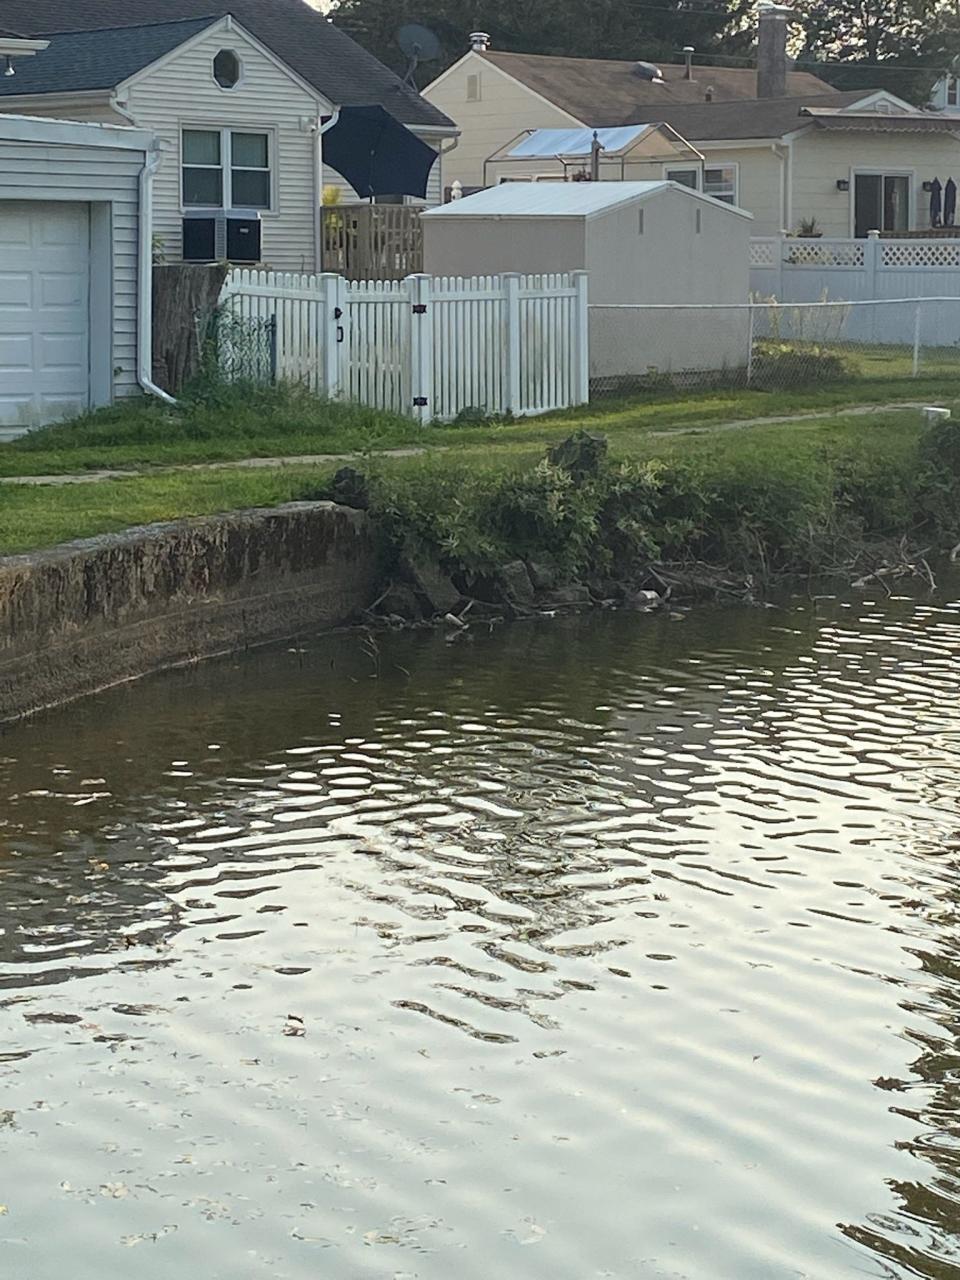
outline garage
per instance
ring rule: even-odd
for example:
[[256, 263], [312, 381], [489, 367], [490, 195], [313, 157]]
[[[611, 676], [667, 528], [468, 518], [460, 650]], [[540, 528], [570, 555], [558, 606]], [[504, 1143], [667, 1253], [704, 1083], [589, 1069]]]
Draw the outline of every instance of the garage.
[[9, 201], [0, 206], [0, 423], [7, 430], [77, 415], [90, 406], [90, 218], [87, 204]]
[[141, 200], [147, 209], [154, 143], [149, 133], [129, 128], [0, 115], [0, 442], [39, 426], [63, 420], [138, 392], [149, 377], [149, 213], [141, 225]]

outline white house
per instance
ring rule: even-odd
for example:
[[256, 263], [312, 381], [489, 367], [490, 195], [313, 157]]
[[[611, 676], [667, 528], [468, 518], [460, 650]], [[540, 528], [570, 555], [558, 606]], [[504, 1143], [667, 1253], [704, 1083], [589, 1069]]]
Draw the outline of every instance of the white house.
[[[3, 0], [3, 22], [43, 40], [48, 46], [33, 59], [15, 59], [13, 76], [0, 76], [0, 111], [132, 125], [149, 129], [159, 137], [163, 160], [156, 182], [155, 225], [158, 251], [170, 262], [186, 257], [244, 257], [239, 249], [260, 239], [259, 253], [246, 255], [280, 271], [319, 270], [319, 212], [324, 186], [337, 185], [356, 200], [344, 181], [322, 165], [322, 130], [341, 106], [377, 103], [439, 152], [457, 138], [453, 124], [308, 5], [295, 2], [278, 7], [250, 0], [141, 0], [134, 8], [125, 0]], [[432, 197], [439, 200], [442, 180], [439, 161], [434, 167]], [[229, 220], [211, 215], [234, 213]]]
[[[252, 260], [261, 259], [280, 270], [316, 271], [317, 228], [321, 191], [319, 128], [334, 108], [230, 16], [49, 36], [49, 48], [9, 78], [0, 78], [0, 109], [145, 127], [159, 138], [163, 158], [155, 181], [154, 230], [157, 250], [170, 261], [190, 256], [190, 239], [213, 222], [198, 217], [219, 210], [244, 210], [248, 221], [259, 221], [262, 244]], [[199, 247], [198, 258], [221, 257], [212, 244]], [[270, 101], [269, 124], [264, 107]]]
[[150, 263], [150, 184], [158, 156], [150, 134], [129, 128], [66, 122], [0, 115], [0, 440], [7, 440], [34, 426], [101, 406], [142, 389], [151, 390]]

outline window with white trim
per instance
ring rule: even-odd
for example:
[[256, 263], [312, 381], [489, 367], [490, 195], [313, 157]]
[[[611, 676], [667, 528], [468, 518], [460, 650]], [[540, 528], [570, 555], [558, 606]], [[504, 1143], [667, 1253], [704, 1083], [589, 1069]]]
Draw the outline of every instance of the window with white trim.
[[704, 171], [703, 193], [716, 199], [735, 206], [737, 202], [737, 168], [734, 164], [728, 166], [706, 167]]
[[686, 186], [694, 190], [699, 190], [700, 184], [700, 172], [697, 167], [691, 168], [679, 168], [673, 169], [669, 168], [665, 170], [665, 179]]
[[213, 62], [213, 74], [215, 82], [222, 88], [228, 90], [237, 86], [241, 77], [241, 65], [239, 57], [232, 49], [222, 49], [215, 56]]
[[269, 210], [272, 206], [271, 140], [269, 133], [224, 129], [184, 129], [182, 133], [182, 199], [184, 207], [219, 208], [246, 208]]
[[946, 105], [952, 107], [960, 106], [960, 78], [951, 75], [946, 78]]

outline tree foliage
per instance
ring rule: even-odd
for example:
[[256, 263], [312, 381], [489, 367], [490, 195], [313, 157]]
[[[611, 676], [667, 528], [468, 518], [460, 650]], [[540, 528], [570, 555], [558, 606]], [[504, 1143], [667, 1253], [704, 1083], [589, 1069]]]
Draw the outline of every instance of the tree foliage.
[[923, 106], [934, 83], [960, 53], [960, 2], [939, 0], [796, 0], [795, 8], [802, 25], [804, 45], [798, 62], [842, 89], [882, 88]]
[[[571, 0], [336, 0], [331, 19], [389, 66], [404, 75], [408, 64], [395, 39], [404, 24], [415, 22], [431, 28], [441, 40], [441, 59], [418, 67], [415, 81], [422, 87], [467, 51], [470, 31], [488, 31], [494, 49], [566, 56], [678, 62], [684, 44], [696, 47], [698, 61], [749, 65], [755, 53], [756, 4], [751, 0]], [[935, 80], [960, 54], [960, 0], [792, 0], [797, 20], [793, 50], [800, 66], [812, 70], [842, 89], [883, 88], [923, 105]]]
[[629, 0], [567, 0], [339, 0], [332, 15], [334, 21], [389, 66], [403, 74], [407, 62], [396, 42], [396, 34], [404, 24], [416, 22], [431, 28], [440, 39], [443, 52], [439, 61], [419, 67], [416, 79], [422, 87], [468, 50], [468, 34], [476, 29], [490, 33], [493, 49], [566, 56], [679, 62], [683, 45], [695, 45], [699, 59], [729, 53], [748, 56], [752, 35], [748, 18], [754, 7], [752, 0], [698, 0], [692, 5], [681, 0], [652, 0], [650, 4]]

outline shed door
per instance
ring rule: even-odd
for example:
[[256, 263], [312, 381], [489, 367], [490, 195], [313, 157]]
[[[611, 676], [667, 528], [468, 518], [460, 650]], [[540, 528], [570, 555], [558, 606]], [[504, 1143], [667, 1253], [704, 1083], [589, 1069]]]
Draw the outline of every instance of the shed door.
[[90, 401], [90, 230], [88, 205], [71, 203], [0, 201], [0, 439], [10, 438], [28, 428], [72, 416], [88, 408]]

